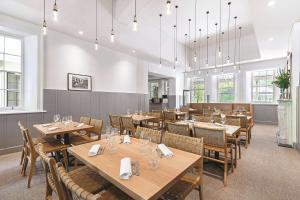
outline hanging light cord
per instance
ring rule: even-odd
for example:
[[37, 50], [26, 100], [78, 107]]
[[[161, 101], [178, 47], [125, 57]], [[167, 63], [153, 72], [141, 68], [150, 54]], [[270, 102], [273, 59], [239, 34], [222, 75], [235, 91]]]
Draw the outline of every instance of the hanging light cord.
[[113, 6], [114, 8], [114, 2], [113, 4], [114, 0], [112, 0], [112, 33], [114, 30], [114, 26], [113, 19], [114, 11]]
[[230, 29], [230, 23], [231, 9], [230, 10], [231, 6], [231, 2], [228, 2], [228, 15], [229, 13], [228, 18], [228, 58], [226, 59], [230, 60], [230, 46], [229, 42], [230, 38], [230, 31], [229, 33]]
[[201, 63], [201, 43], [202, 33], [201, 35], [202, 30], [200, 27], [199, 32], [199, 69], [200, 71]]
[[[190, 58], [190, 31], [191, 19], [187, 20], [189, 21], [189, 40], [188, 38], [189, 42], [188, 40], [189, 45], [187, 46], [189, 46], [188, 53], [188, 58]], [[189, 63], [189, 68], [190, 66], [190, 59], [188, 59]]]
[[187, 44], [187, 34], [185, 34], [185, 71], [187, 71], [187, 64], [186, 60], [187, 52], [187, 46], [186, 48]]
[[234, 66], [236, 63], [236, 56], [237, 42], [237, 16], [234, 17], [235, 21], [235, 40], [234, 55]]
[[96, 42], [98, 39], [98, 10], [97, 7], [98, 9], [98, 5], [97, 1], [99, 0], [96, 0]]
[[[224, 34], [226, 33], [222, 32], [221, 34], [222, 34], [221, 38], [222, 42], [222, 49], [220, 50], [224, 51]], [[221, 58], [222, 60], [222, 66], [221, 64], [222, 68], [222, 73], [223, 71], [224, 62], [224, 58], [223, 54]]]
[[221, 52], [221, 43], [220, 39], [221, 41], [222, 27], [222, 0], [220, 0], [220, 6], [219, 10], [220, 14], [219, 25], [219, 52]]
[[160, 66], [162, 64], [161, 59], [162, 55], [161, 57], [162, 53], [161, 54], [162, 50], [162, 48], [161, 45], [162, 47], [161, 42], [161, 35], [162, 35], [161, 31], [162, 33], [161, 28], [161, 20], [162, 14], [158, 15], [160, 16]]
[[177, 30], [178, 26], [177, 28], [178, 24], [178, 15], [177, 8], [178, 10], [178, 5], [175, 6], [176, 10], [176, 28], [175, 26], [176, 36], [175, 34], [176, 41], [175, 45], [176, 53], [175, 61], [177, 62], [178, 58], [177, 53], [177, 48], [178, 34]]
[[194, 38], [194, 55], [196, 58], [197, 55], [196, 44], [197, 40], [196, 42], [197, 32], [197, 27], [196, 29], [197, 23], [197, 11], [196, 13], [197, 9], [197, 0], [195, 0], [195, 22], [194, 27], [195, 25], [194, 29], [195, 27], [194, 31], [195, 29]]
[[135, 13], [134, 17], [136, 18], [136, 0], [135, 1]]
[[241, 57], [241, 41], [242, 31], [242, 27], [239, 27], [239, 33], [240, 31], [239, 36], [239, 69], [240, 71]]
[[218, 35], [217, 37], [218, 29], [218, 23], [215, 23], [216, 29], [216, 38], [215, 53], [215, 68], [217, 68], [217, 56], [218, 44], [217, 46], [218, 40]]
[[209, 11], [206, 12], [207, 16], [207, 53], [206, 57], [207, 55], [206, 59], [207, 58], [206, 63], [208, 66], [208, 52], [209, 54], [208, 46], [208, 42], [209, 38], [208, 33], [208, 19]]
[[45, 6], [45, 0], [44, 1], [44, 18], [43, 16], [44, 20], [44, 23], [46, 21], [45, 18], [45, 9], [46, 11]]

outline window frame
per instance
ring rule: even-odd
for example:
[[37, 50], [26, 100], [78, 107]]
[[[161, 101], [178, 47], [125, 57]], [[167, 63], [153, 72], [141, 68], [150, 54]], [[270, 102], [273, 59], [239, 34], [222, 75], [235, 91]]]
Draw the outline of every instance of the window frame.
[[[257, 101], [253, 100], [253, 85], [254, 87], [253, 82], [254, 81], [253, 78], [254, 78], [253, 73], [256, 72], [262, 72], [273, 71], [273, 80], [274, 82], [275, 74], [275, 69], [266, 69], [262, 70], [259, 70], [251, 71], [251, 102], [254, 103], [269, 104], [270, 104], [274, 103], [275, 99], [275, 87], [276, 86], [272, 85], [272, 91], [273, 89], [272, 96], [272, 101]], [[264, 87], [264, 88], [268, 88], [268, 85], [267, 85], [265, 86]], [[267, 75], [264, 76], [267, 77]]]
[[[236, 98], [236, 93], [235, 95], [236, 91], [235, 93], [236, 89], [236, 85], [235, 80], [236, 82], [236, 77], [234, 73], [229, 73], [225, 74], [222, 74], [217, 76], [217, 102], [222, 103], [231, 103], [235, 102]], [[219, 92], [220, 88], [219, 89], [220, 81], [221, 77], [220, 79], [220, 77], [228, 76], [230, 75], [232, 76], [233, 88], [233, 92], [231, 93], [226, 93], [222, 92], [222, 93]], [[233, 101], [220, 101], [220, 94], [232, 94], [234, 98], [233, 97]], [[221, 78], [223, 79], [224, 79], [226, 78]]]
[[[20, 72], [10, 71], [3, 69], [5, 70], [0, 70], [0, 72], [4, 72], [6, 76], [5, 77], [5, 90], [4, 88], [5, 93], [5, 97], [4, 102], [5, 100], [5, 105], [4, 107], [0, 107], [0, 109], [9, 110], [15, 109], [19, 109], [24, 107], [24, 54], [24, 37], [23, 37], [19, 35], [12, 34], [4, 31], [0, 31], [0, 35], [4, 37], [4, 38], [8, 37], [9, 38], [17, 39], [21, 41], [21, 55], [20, 53], [21, 61], [21, 67]], [[11, 73], [16, 74], [14, 73], [20, 74], [20, 80], [19, 99], [19, 105], [17, 106], [9, 106], [7, 105], [8, 101], [8, 97], [7, 92], [9, 89], [7, 89], [7, 73]], [[5, 57], [4, 55], [19, 56], [19, 55], [5, 53], [5, 42], [4, 44], [4, 51], [2, 52], [3, 56], [3, 60], [5, 64]]]

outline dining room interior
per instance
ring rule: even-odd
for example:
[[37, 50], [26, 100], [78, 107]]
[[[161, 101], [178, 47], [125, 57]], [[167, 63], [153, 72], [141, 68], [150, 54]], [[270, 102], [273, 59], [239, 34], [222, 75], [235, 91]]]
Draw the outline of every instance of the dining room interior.
[[79, 200], [273, 200], [298, 200], [300, 195], [300, 0], [78, 0], [0, 0], [0, 200]]

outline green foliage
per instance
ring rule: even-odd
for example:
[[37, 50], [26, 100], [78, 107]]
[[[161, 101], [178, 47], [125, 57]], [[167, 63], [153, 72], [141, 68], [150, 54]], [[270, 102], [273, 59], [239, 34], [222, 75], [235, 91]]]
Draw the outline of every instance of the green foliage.
[[287, 89], [289, 87], [290, 83], [290, 74], [283, 69], [279, 69], [277, 76], [275, 76], [275, 80], [272, 83], [276, 86], [283, 89]]

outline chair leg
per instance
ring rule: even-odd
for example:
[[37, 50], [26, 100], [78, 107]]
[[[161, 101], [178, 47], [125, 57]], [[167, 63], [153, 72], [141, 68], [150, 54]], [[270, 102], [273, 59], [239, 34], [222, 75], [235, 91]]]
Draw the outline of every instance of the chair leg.
[[22, 176], [25, 176], [26, 175], [26, 171], [28, 162], [28, 159], [25, 155], [24, 159], [21, 172]]
[[67, 171], [68, 169], [68, 157], [67, 150], [66, 149], [62, 151], [63, 155], [64, 164]]
[[235, 156], [234, 161], [235, 165], [234, 163], [236, 169], [237, 165], [237, 156], [238, 146], [238, 142], [236, 138], [235, 140], [235, 144], [234, 148]]
[[230, 152], [231, 160], [231, 172], [233, 173], [234, 172], [234, 168], [233, 155], [233, 149], [231, 146], [231, 154]]
[[35, 170], [35, 166], [36, 158], [35, 159], [31, 159], [30, 164], [30, 169], [28, 177], [28, 180], [27, 187], [30, 188], [31, 181], [33, 174]]
[[227, 175], [228, 171], [227, 173], [228, 169], [226, 168], [228, 168], [227, 153], [225, 154], [224, 167], [224, 186], [228, 185], [227, 184]]
[[52, 200], [52, 192], [53, 192], [48, 182], [48, 181], [47, 179], [46, 188], [46, 200], [50, 200], [51, 199]]
[[239, 155], [239, 159], [241, 159], [241, 143], [242, 142], [238, 141]]
[[203, 200], [203, 194], [202, 189], [202, 185], [199, 185], [199, 189], [198, 187], [199, 193], [199, 200]]
[[22, 165], [24, 161], [25, 153], [24, 149], [22, 149], [21, 160], [20, 161], [20, 165]]

